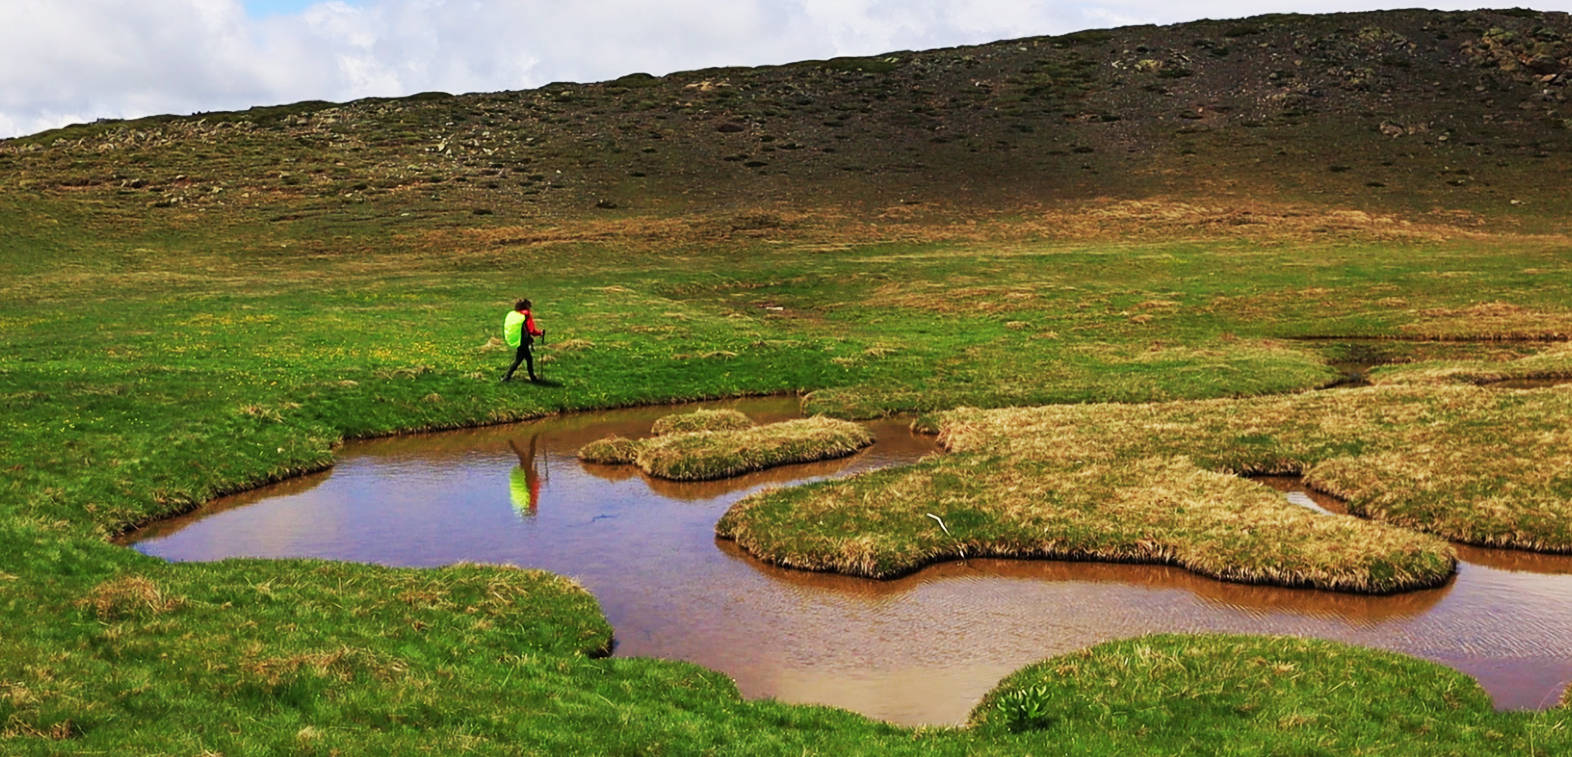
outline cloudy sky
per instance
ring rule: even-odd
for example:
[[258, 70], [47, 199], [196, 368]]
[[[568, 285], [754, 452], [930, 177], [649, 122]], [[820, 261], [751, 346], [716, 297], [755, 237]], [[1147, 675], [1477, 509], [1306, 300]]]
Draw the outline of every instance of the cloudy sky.
[[[1267, 12], [1317, 12], [1402, 7], [1413, 3], [1346, 0], [1086, 0], [477, 0], [0, 0], [0, 138], [101, 118], [230, 109], [311, 99], [342, 100], [440, 90], [454, 93], [529, 88], [553, 81], [597, 81], [639, 71], [656, 74], [717, 65], [751, 65], [954, 45], [1119, 25], [1236, 17]], [[1572, 11], [1572, 0], [1543, 0], [1534, 8]], [[1461, 10], [1481, 3], [1441, 1], [1430, 7]]]

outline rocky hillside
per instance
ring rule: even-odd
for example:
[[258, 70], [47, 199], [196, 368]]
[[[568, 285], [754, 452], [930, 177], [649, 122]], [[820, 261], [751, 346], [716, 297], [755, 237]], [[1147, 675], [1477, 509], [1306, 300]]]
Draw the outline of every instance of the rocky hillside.
[[522, 218], [622, 211], [651, 212], [796, 203], [976, 203], [996, 206], [1158, 195], [1250, 196], [1396, 211], [1556, 215], [1563, 206], [1572, 167], [1572, 19], [1567, 14], [1511, 10], [1450, 13], [1407, 11], [1309, 16], [1283, 15], [1026, 38], [987, 45], [751, 68], [711, 69], [654, 77], [638, 73], [597, 84], [552, 84], [536, 90], [453, 96], [439, 93], [337, 104], [311, 102], [233, 112], [93, 123], [0, 142], [0, 174], [8, 177], [6, 192], [83, 193], [126, 208], [235, 208], [279, 215], [363, 204]]

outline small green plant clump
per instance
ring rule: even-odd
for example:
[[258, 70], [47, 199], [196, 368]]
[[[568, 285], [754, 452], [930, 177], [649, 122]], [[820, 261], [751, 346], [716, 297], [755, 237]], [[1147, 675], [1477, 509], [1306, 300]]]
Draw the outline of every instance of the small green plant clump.
[[1006, 690], [996, 695], [993, 702], [993, 711], [989, 720], [1013, 732], [1043, 729], [1051, 723], [1050, 713], [1049, 688], [1045, 685], [1036, 685]]

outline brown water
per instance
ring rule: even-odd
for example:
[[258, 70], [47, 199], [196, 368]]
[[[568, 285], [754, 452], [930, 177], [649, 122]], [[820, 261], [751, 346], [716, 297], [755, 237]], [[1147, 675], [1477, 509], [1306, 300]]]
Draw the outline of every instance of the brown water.
[[[1300, 634], [1401, 651], [1451, 665], [1480, 679], [1501, 708], [1548, 707], [1572, 674], [1572, 557], [1464, 548], [1458, 577], [1445, 588], [1381, 597], [1230, 584], [1167, 567], [1074, 562], [975, 560], [934, 566], [906, 578], [886, 582], [785, 570], [761, 564], [713, 535], [713, 524], [735, 499], [761, 488], [909, 462], [933, 451], [931, 438], [911, 435], [900, 421], [873, 423], [877, 444], [855, 456], [716, 482], [676, 483], [649, 479], [630, 467], [586, 466], [573, 457], [578, 445], [613, 432], [636, 436], [673, 408], [647, 408], [558, 418], [503, 427], [346, 444], [334, 470], [236, 496], [134, 535], [136, 550], [174, 560], [214, 560], [232, 556], [327, 558], [409, 566], [434, 566], [462, 560], [517, 564], [575, 576], [596, 594], [616, 631], [616, 655], [686, 659], [732, 675], [745, 695], [839, 706], [903, 724], [961, 723], [977, 700], [1002, 677], [1028, 663], [1111, 639], [1159, 631]], [[764, 421], [792, 416], [795, 400], [769, 399], [723, 403]]]

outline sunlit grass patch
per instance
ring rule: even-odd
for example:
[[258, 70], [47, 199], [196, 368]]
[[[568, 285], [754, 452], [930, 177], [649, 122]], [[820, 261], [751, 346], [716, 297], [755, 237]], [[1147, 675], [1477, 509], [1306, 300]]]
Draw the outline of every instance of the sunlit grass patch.
[[1064, 342], [1035, 339], [1000, 324], [1003, 335], [987, 344], [966, 344], [956, 334], [932, 339], [934, 375], [922, 381], [885, 379], [882, 372], [854, 385], [825, 388], [808, 393], [802, 400], [803, 411], [855, 419], [879, 417], [897, 413], [922, 413], [962, 406], [997, 407], [1092, 402], [1132, 402], [1200, 397], [1243, 396], [1308, 389], [1328, 382], [1337, 375], [1314, 355], [1274, 340], [1217, 339], [1190, 345], [1128, 339]]
[[873, 442], [873, 436], [859, 424], [836, 419], [813, 417], [731, 431], [697, 432], [656, 437], [641, 450], [636, 461], [639, 467], [651, 475], [677, 480], [704, 480], [725, 477], [785, 464], [816, 461], [849, 455]]
[[867, 419], [881, 417], [909, 402], [917, 401], [920, 397], [916, 393], [895, 389], [880, 390], [870, 387], [866, 388], [827, 388], [808, 393], [800, 402], [803, 413], [820, 414], [849, 419]]
[[1286, 396], [1128, 406], [1048, 407], [991, 411], [955, 411], [945, 415], [942, 440], [951, 448], [1068, 465], [1166, 455], [1187, 455], [1203, 468], [1236, 473], [1303, 473], [1308, 484], [1348, 501], [1349, 512], [1473, 544], [1551, 551], [1572, 551], [1572, 438], [1572, 391], [1561, 388], [1506, 393], [1464, 386], [1402, 387], [1395, 386]]
[[697, 431], [720, 431], [746, 428], [754, 425], [752, 420], [742, 413], [731, 409], [700, 409], [689, 412], [670, 415], [659, 418], [652, 425], [652, 433], [656, 435]]

